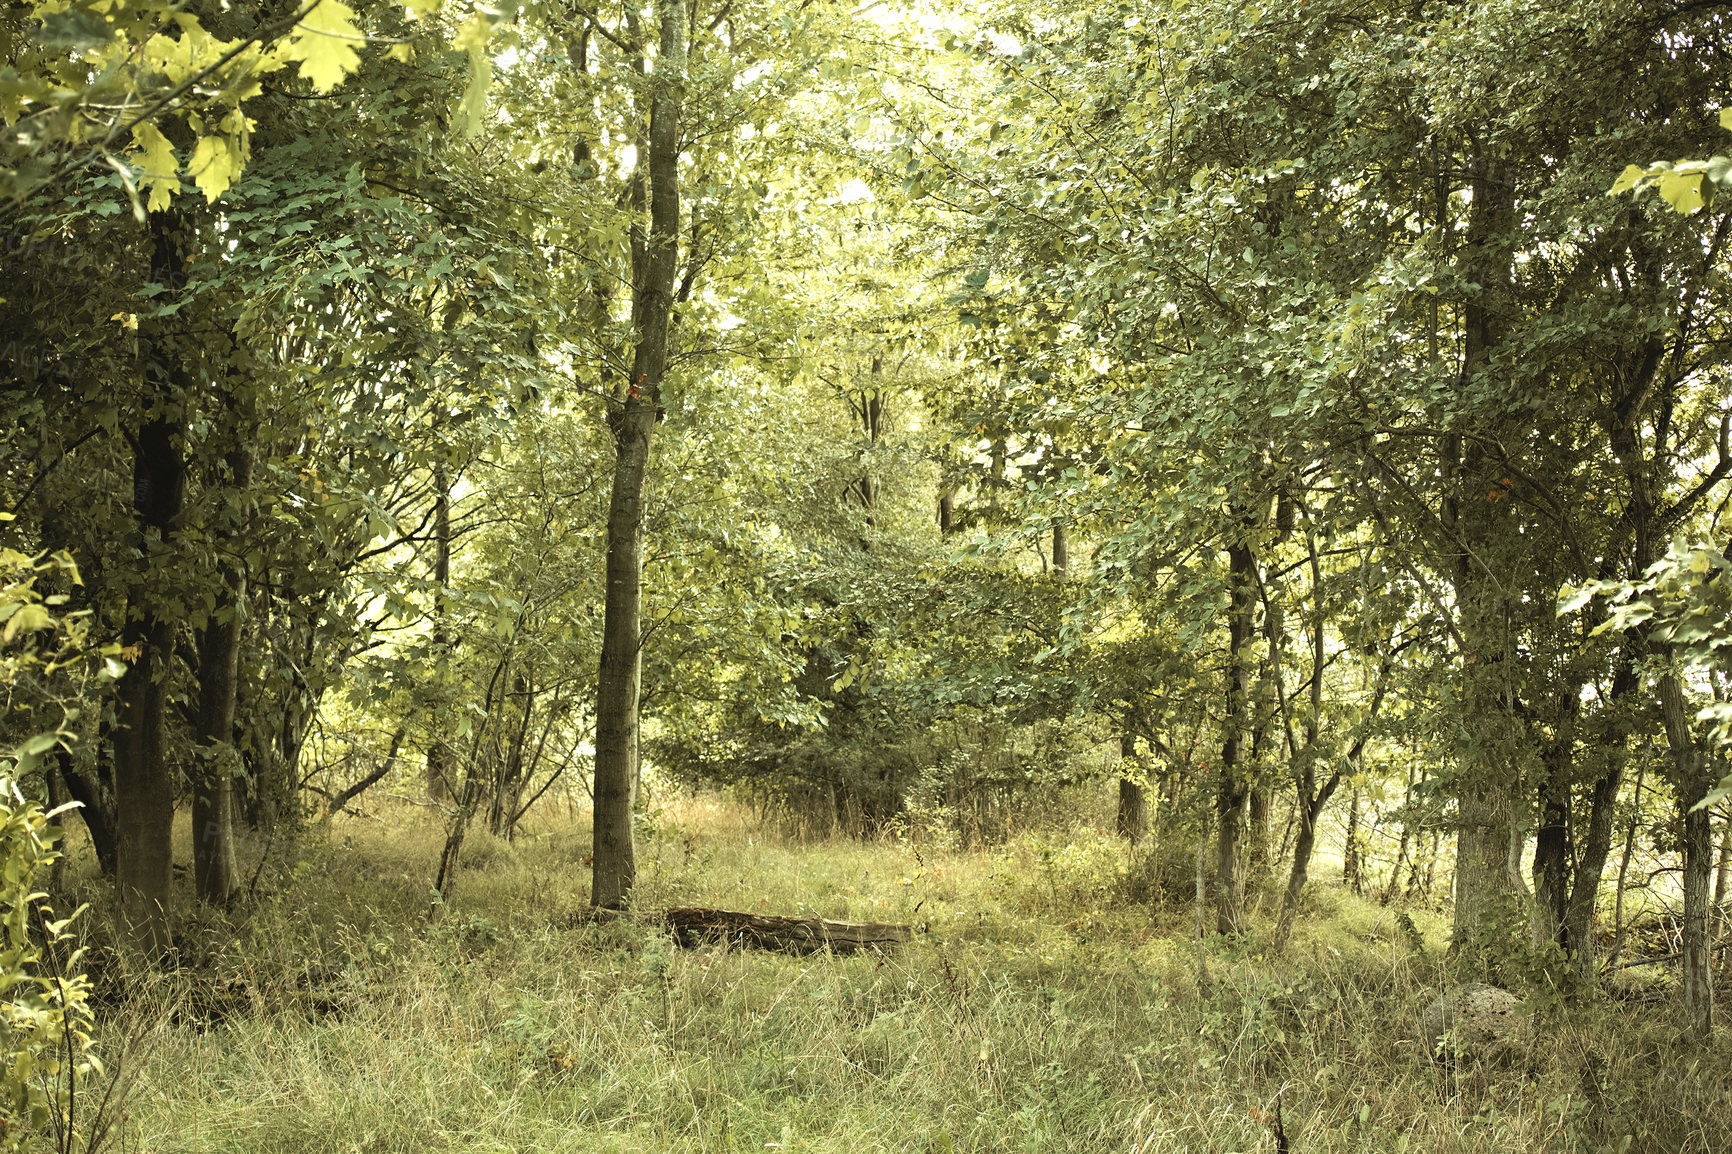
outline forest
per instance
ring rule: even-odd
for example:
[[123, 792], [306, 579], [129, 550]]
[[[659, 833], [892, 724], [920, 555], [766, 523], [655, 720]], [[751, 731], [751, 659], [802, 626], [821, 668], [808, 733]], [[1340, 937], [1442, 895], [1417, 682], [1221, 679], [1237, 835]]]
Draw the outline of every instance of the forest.
[[1732, 933], [1732, 0], [14, 0], [0, 18], [0, 921], [0, 1153], [516, 1151], [1724, 1151], [1732, 1147], [1732, 1048], [1714, 1007]]

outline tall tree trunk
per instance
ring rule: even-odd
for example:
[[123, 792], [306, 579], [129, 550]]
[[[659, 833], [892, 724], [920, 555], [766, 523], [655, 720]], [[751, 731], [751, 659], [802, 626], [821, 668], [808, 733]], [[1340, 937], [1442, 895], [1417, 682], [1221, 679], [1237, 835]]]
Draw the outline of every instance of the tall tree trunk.
[[1215, 811], [1217, 826], [1216, 851], [1216, 900], [1218, 933], [1239, 933], [1244, 927], [1244, 877], [1240, 868], [1246, 803], [1250, 787], [1243, 762], [1244, 737], [1249, 726], [1251, 672], [1246, 650], [1252, 640], [1255, 602], [1255, 558], [1248, 541], [1232, 543], [1228, 548], [1228, 657], [1223, 739]]
[[1069, 547], [1067, 527], [1062, 520], [1054, 520], [1052, 532], [1052, 566], [1056, 577], [1061, 581], [1065, 580], [1069, 573]]
[[1709, 808], [1695, 808], [1712, 787], [1705, 762], [1690, 728], [1690, 716], [1677, 673], [1668, 671], [1659, 678], [1659, 694], [1665, 730], [1672, 755], [1672, 783], [1678, 809], [1683, 858], [1682, 985], [1685, 1011], [1694, 1029], [1706, 1037], [1712, 1034], [1713, 1022], [1713, 984], [1710, 963], [1709, 884], [1713, 853]]
[[631, 375], [615, 425], [616, 457], [608, 520], [604, 624], [596, 715], [592, 904], [607, 908], [622, 908], [636, 880], [631, 821], [638, 777], [641, 674], [642, 540], [645, 478], [667, 356], [668, 333], [678, 255], [680, 200], [678, 179], [679, 131], [686, 67], [686, 7], [683, 0], [656, 0], [660, 46], [645, 153], [639, 163], [646, 166], [650, 220], [647, 238], [633, 240], [633, 320], [637, 335]]
[[[116, 879], [127, 936], [133, 945], [155, 956], [171, 946], [173, 779], [166, 748], [166, 709], [177, 624], [169, 599], [157, 594], [183, 511], [185, 471], [181, 442], [186, 422], [187, 377], [164, 318], [152, 318], [141, 331], [145, 392], [134, 436], [133, 503], [143, 567], [129, 605], [122, 641], [129, 664], [115, 691], [114, 780], [117, 823]], [[187, 222], [172, 210], [150, 215], [152, 277], [176, 294], [182, 283], [190, 244]]]
[[[1458, 793], [1458, 828], [1453, 952], [1475, 954], [1502, 936], [1495, 917], [1515, 896], [1509, 864], [1512, 829], [1511, 763], [1508, 750], [1521, 736], [1514, 695], [1514, 668], [1508, 658], [1508, 609], [1495, 574], [1486, 570], [1512, 532], [1499, 507], [1485, 501], [1486, 471], [1492, 467], [1478, 438], [1465, 454], [1457, 437], [1446, 446], [1444, 467], [1452, 498], [1443, 520], [1457, 540], [1453, 578], [1461, 644], [1463, 729], [1467, 735], [1464, 777]], [[1493, 369], [1493, 357], [1502, 337], [1510, 280], [1514, 188], [1507, 170], [1484, 155], [1475, 158], [1468, 218], [1458, 266], [1469, 281], [1481, 287], [1463, 300], [1463, 385], [1479, 385]]]
[[[244, 608], [247, 601], [247, 581], [241, 525], [228, 525], [217, 531], [217, 545], [228, 553], [221, 600], [202, 634], [199, 655], [198, 755], [192, 807], [195, 890], [201, 900], [226, 905], [239, 886], [233, 823], [233, 782], [239, 759], [233, 743]], [[237, 445], [226, 457], [229, 487], [240, 495], [243, 509], [252, 483], [252, 452], [241, 441], [250, 435], [250, 429], [236, 428]]]
[[[447, 465], [441, 460], [434, 469], [435, 500], [434, 515], [434, 594], [432, 632], [432, 648], [442, 676], [448, 676], [450, 660], [450, 638], [448, 622], [451, 551], [450, 480]], [[428, 746], [426, 758], [426, 791], [430, 801], [439, 802], [450, 800], [453, 794], [452, 769], [449, 746], [441, 729], [443, 722], [436, 717], [434, 738]]]

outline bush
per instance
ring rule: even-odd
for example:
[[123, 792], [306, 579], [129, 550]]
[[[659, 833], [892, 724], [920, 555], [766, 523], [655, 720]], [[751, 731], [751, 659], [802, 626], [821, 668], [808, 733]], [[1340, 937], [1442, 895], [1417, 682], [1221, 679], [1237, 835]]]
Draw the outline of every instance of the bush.
[[[74, 1135], [77, 1082], [101, 1071], [92, 1049], [88, 981], [76, 969], [81, 954], [74, 950], [61, 966], [45, 967], [44, 949], [65, 942], [71, 917], [55, 921], [33, 885], [40, 871], [58, 857], [50, 814], [21, 791], [18, 782], [37, 768], [45, 757], [73, 741], [69, 726], [77, 711], [66, 703], [78, 669], [106, 656], [89, 645], [86, 615], [55, 615], [65, 596], [42, 596], [35, 586], [38, 578], [78, 581], [76, 570], [68, 558], [43, 559], [0, 550], [0, 661], [9, 692], [9, 723], [16, 726], [21, 714], [39, 728], [57, 707], [60, 715], [54, 729], [27, 737], [0, 764], [0, 917], [4, 922], [4, 939], [0, 943], [0, 1154], [44, 1148], [89, 1149], [92, 1143]], [[32, 940], [32, 921], [41, 935]]]

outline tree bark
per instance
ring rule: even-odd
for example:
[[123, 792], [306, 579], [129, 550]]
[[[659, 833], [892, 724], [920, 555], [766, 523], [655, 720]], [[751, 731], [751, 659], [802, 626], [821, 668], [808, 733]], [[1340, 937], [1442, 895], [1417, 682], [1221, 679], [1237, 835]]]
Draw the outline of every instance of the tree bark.
[[[84, 823], [102, 875], [108, 878], [115, 878], [117, 866], [117, 840], [112, 792], [99, 765], [88, 775], [78, 770], [72, 753], [64, 748], [57, 751], [58, 772], [71, 798], [79, 804], [79, 813]], [[104, 755], [100, 745], [97, 752], [99, 759]]]
[[[1509, 627], [1507, 609], [1496, 575], [1488, 569], [1509, 529], [1495, 506], [1484, 499], [1486, 462], [1484, 445], [1476, 438], [1464, 458], [1459, 437], [1446, 447], [1444, 468], [1453, 495], [1442, 519], [1457, 539], [1453, 579], [1461, 645], [1466, 774], [1459, 789], [1455, 908], [1451, 951], [1474, 953], [1500, 939], [1495, 914], [1515, 895], [1509, 865], [1512, 824], [1511, 769], [1506, 748], [1518, 738], [1512, 665], [1505, 660]], [[1502, 334], [1509, 293], [1514, 189], [1506, 169], [1483, 155], [1475, 158], [1471, 199], [1459, 267], [1469, 281], [1481, 287], [1463, 299], [1463, 385], [1484, 382]]]
[[1672, 754], [1672, 784], [1678, 809], [1683, 855], [1683, 904], [1681, 981], [1686, 1015], [1694, 1029], [1704, 1037], [1711, 1036], [1713, 1027], [1713, 983], [1710, 963], [1709, 886], [1713, 854], [1709, 809], [1695, 807], [1707, 795], [1713, 784], [1706, 770], [1706, 760], [1696, 745], [1680, 680], [1675, 672], [1668, 671], [1659, 678], [1659, 694], [1665, 731]]
[[598, 681], [592, 859], [592, 905], [621, 909], [627, 902], [635, 880], [632, 818], [638, 777], [642, 642], [641, 621], [644, 488], [667, 354], [668, 335], [678, 254], [680, 199], [678, 178], [679, 134], [686, 66], [686, 7], [683, 0], [657, 0], [660, 45], [646, 148], [640, 163], [646, 166], [650, 219], [647, 238], [633, 226], [633, 320], [637, 338], [631, 375], [615, 424], [616, 456], [608, 519], [603, 643]]
[[1249, 723], [1251, 673], [1245, 650], [1252, 640], [1255, 599], [1255, 557], [1248, 542], [1236, 542], [1228, 547], [1228, 615], [1228, 657], [1221, 766], [1215, 806], [1217, 826], [1216, 849], [1216, 905], [1218, 933], [1239, 933], [1244, 927], [1244, 880], [1240, 866], [1246, 804], [1249, 788], [1242, 760], [1244, 735]]
[[[163, 317], [140, 324], [144, 391], [134, 435], [133, 500], [141, 570], [131, 596], [122, 641], [129, 664], [116, 689], [114, 744], [114, 784], [116, 819], [116, 879], [125, 931], [130, 944], [155, 957], [171, 947], [173, 779], [166, 748], [166, 710], [173, 650], [179, 623], [160, 588], [183, 513], [185, 474], [182, 444], [188, 378]], [[152, 213], [149, 222], [152, 243], [151, 276], [174, 296], [182, 288], [190, 243], [188, 224], [177, 211]]]
[[[233, 823], [233, 784], [238, 758], [233, 744], [244, 609], [247, 599], [247, 571], [238, 546], [242, 532], [239, 526], [225, 526], [216, 534], [219, 549], [227, 545], [228, 558], [219, 605], [203, 632], [199, 653], [198, 755], [192, 807], [195, 889], [199, 899], [219, 904], [229, 903], [239, 886]], [[252, 453], [244, 444], [238, 444], [226, 458], [230, 487], [246, 499], [252, 480]], [[237, 440], [249, 434], [246, 430], [236, 430]]]
[[[442, 674], [448, 674], [450, 659], [450, 639], [448, 625], [448, 590], [450, 582], [451, 541], [450, 504], [450, 480], [446, 464], [442, 461], [435, 466], [434, 549], [432, 646]], [[426, 791], [430, 801], [443, 802], [450, 800], [453, 794], [450, 751], [440, 727], [444, 723], [436, 718], [434, 738], [428, 746], [426, 758]]]
[[[1116, 826], [1118, 835], [1134, 843], [1142, 838], [1147, 828], [1146, 793], [1143, 784], [1121, 775], [1119, 782]], [[1135, 736], [1126, 729], [1120, 735], [1121, 758], [1129, 760], [1135, 757]]]

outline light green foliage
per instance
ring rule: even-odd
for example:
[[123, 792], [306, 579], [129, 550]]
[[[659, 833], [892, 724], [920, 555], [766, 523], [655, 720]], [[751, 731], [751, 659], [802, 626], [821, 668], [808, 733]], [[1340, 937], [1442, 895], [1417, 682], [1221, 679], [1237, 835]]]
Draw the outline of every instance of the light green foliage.
[[0, 953], [0, 1152], [42, 1149], [57, 1127], [54, 1119], [72, 1104], [78, 1082], [88, 1083], [102, 1070], [91, 1047], [93, 1020], [88, 1004], [89, 982], [77, 969], [82, 951], [74, 951], [54, 965], [44, 959], [45, 942], [63, 955], [68, 952], [70, 918], [54, 920], [34, 887], [40, 874], [58, 855], [48, 813], [20, 793], [14, 773], [16, 765], [29, 757], [30, 742], [9, 759], [13, 767], [0, 771], [0, 908], [4, 909], [5, 938]]
[[[78, 969], [82, 952], [69, 949], [71, 918], [55, 919], [35, 887], [43, 870], [59, 856], [51, 814], [20, 790], [20, 780], [36, 771], [44, 757], [71, 739], [64, 710], [62, 726], [26, 737], [0, 759], [0, 919], [5, 925], [0, 947], [0, 1152], [44, 1149], [52, 1133], [70, 1128], [63, 1114], [73, 1103], [76, 1085], [101, 1071], [91, 1046], [92, 1016], [88, 1003], [89, 983]], [[0, 660], [8, 698], [4, 718], [10, 729], [21, 719], [40, 718], [47, 689], [63, 682], [90, 658], [85, 621], [56, 612], [66, 596], [39, 593], [36, 582], [78, 577], [68, 559], [36, 559], [0, 550], [0, 622]], [[52, 949], [61, 956], [50, 963], [43, 950]]]
[[[1732, 157], [1717, 155], [1707, 160], [1682, 160], [1675, 163], [1656, 162], [1645, 168], [1635, 165], [1628, 165], [1609, 191], [1613, 195], [1627, 191], [1638, 191], [1652, 187], [1679, 214], [1688, 215], [1701, 210], [1712, 201], [1716, 188], [1732, 184]], [[1732, 109], [1722, 109], [1718, 115], [1721, 127], [1732, 131]]]

